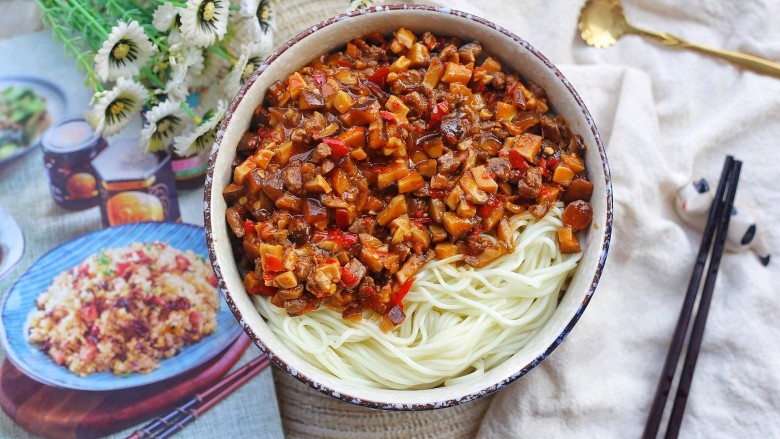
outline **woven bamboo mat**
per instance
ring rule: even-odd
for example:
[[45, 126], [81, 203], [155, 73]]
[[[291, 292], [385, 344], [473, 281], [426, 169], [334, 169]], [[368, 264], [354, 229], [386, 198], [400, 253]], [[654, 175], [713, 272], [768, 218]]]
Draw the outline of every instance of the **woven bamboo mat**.
[[[470, 438], [475, 436], [491, 398], [484, 398], [461, 406], [425, 412], [392, 412], [368, 409], [343, 402], [315, 391], [279, 369], [274, 368], [274, 379], [285, 433], [288, 438], [332, 438], [336, 439], [391, 438]], [[280, 0], [275, 2], [276, 24], [275, 44], [280, 45], [302, 30], [327, 18], [343, 12], [348, 6], [349, 0]]]

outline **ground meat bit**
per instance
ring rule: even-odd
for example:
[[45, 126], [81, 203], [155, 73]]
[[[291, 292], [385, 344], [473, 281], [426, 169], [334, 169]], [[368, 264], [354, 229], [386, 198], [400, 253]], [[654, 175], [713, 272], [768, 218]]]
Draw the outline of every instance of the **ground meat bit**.
[[535, 83], [529, 80], [527, 88], [532, 92], [537, 99], [546, 99], [547, 97], [546, 92], [542, 87]]
[[562, 139], [558, 123], [556, 119], [547, 115], [543, 115], [541, 119], [541, 125], [543, 137], [547, 140], [556, 144], [560, 144], [562, 141]]
[[285, 187], [292, 192], [297, 194], [301, 193], [303, 184], [302, 180], [301, 171], [301, 163], [296, 161], [291, 163], [288, 167], [286, 167], [282, 173], [282, 177]]
[[293, 218], [288, 230], [289, 230], [288, 238], [293, 242], [299, 245], [303, 244], [309, 240], [309, 226], [303, 217], [299, 217]]
[[451, 174], [456, 171], [463, 161], [461, 156], [454, 153], [450, 151], [438, 158], [438, 169], [439, 173], [446, 175]]
[[364, 233], [372, 236], [376, 234], [377, 223], [376, 219], [372, 216], [365, 216], [355, 220], [348, 229], [350, 233], [356, 234], [360, 234]]
[[467, 237], [466, 242], [470, 253], [475, 254], [479, 254], [483, 252], [487, 247], [494, 243], [488, 237], [481, 235], [472, 236]]
[[417, 112], [417, 114], [421, 114], [427, 110], [427, 103], [424, 97], [417, 91], [414, 91], [404, 96], [404, 100], [407, 105], [413, 110]]
[[492, 75], [491, 73], [492, 77], [491, 85], [497, 89], [504, 89], [506, 85], [506, 76], [504, 73], [500, 72], [493, 72]]
[[362, 50], [363, 60], [372, 60], [380, 62], [387, 60], [387, 51], [378, 46], [372, 45], [368, 45], [361, 49]]
[[487, 160], [486, 169], [494, 178], [500, 182], [504, 182], [508, 180], [511, 167], [509, 160], [501, 157], [491, 158]]
[[461, 63], [466, 63], [475, 62], [479, 58], [482, 53], [482, 46], [478, 43], [467, 43], [460, 47], [458, 51], [459, 57]]
[[396, 95], [402, 95], [412, 90], [414, 90], [422, 83], [422, 75], [417, 70], [409, 70], [398, 75], [397, 80], [392, 84], [391, 89], [392, 93]]
[[518, 182], [518, 195], [522, 198], [533, 199], [537, 197], [542, 187], [542, 179], [543, 169], [540, 167], [532, 167], [527, 170], [524, 178]]
[[312, 115], [305, 120], [303, 126], [307, 136], [310, 136], [317, 132], [321, 131], [326, 125], [326, 120], [324, 116], [320, 113], [315, 111]]
[[314, 264], [311, 257], [307, 256], [299, 256], [297, 264], [293, 272], [295, 276], [299, 279], [304, 279], [308, 277], [312, 271]]
[[315, 149], [310, 159], [312, 163], [320, 164], [325, 158], [330, 156], [332, 152], [330, 147], [324, 143], [319, 143]]

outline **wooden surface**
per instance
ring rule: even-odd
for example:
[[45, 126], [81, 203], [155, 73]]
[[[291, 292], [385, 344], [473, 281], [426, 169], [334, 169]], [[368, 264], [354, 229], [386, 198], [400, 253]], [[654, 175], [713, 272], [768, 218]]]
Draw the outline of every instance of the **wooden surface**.
[[0, 407], [19, 424], [33, 433], [52, 438], [90, 438], [102, 436], [125, 429], [136, 424], [140, 424], [154, 416], [165, 414], [178, 403], [183, 402], [204, 389], [228, 372], [252, 342], [243, 334], [222, 353], [200, 367], [169, 380], [136, 388], [104, 392], [90, 392], [56, 388], [42, 384], [24, 375], [6, 359], [0, 367]]

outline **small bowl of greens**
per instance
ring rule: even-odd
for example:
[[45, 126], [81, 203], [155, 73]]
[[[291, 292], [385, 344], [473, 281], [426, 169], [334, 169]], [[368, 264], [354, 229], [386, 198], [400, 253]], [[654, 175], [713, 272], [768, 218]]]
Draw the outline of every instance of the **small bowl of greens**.
[[49, 82], [41, 79], [29, 77], [6, 77], [0, 79], [0, 166], [28, 152], [38, 145], [43, 132], [50, 126], [60, 120], [65, 114], [66, 104], [64, 95], [60, 88]]

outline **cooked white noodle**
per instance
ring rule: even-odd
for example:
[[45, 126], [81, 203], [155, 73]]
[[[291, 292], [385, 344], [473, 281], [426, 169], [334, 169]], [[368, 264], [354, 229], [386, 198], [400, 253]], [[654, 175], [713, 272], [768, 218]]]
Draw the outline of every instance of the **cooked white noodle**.
[[274, 333], [296, 354], [315, 366], [349, 382], [368, 386], [393, 389], [420, 389], [466, 382], [475, 379], [520, 350], [553, 313], [557, 305], [560, 291], [582, 254], [562, 255], [558, 249], [556, 233], [561, 226], [562, 204], [558, 203], [543, 220], [535, 220], [528, 212], [511, 217], [510, 224], [514, 236], [515, 250], [480, 269], [457, 263], [463, 255], [430, 262], [417, 273], [412, 288], [404, 300], [406, 321], [389, 333], [383, 333], [378, 327], [381, 317], [370, 311], [364, 312], [363, 321], [353, 322], [342, 318], [341, 314], [324, 306], [298, 317], [288, 317], [285, 309], [272, 305], [268, 299], [256, 298], [255, 303]]

